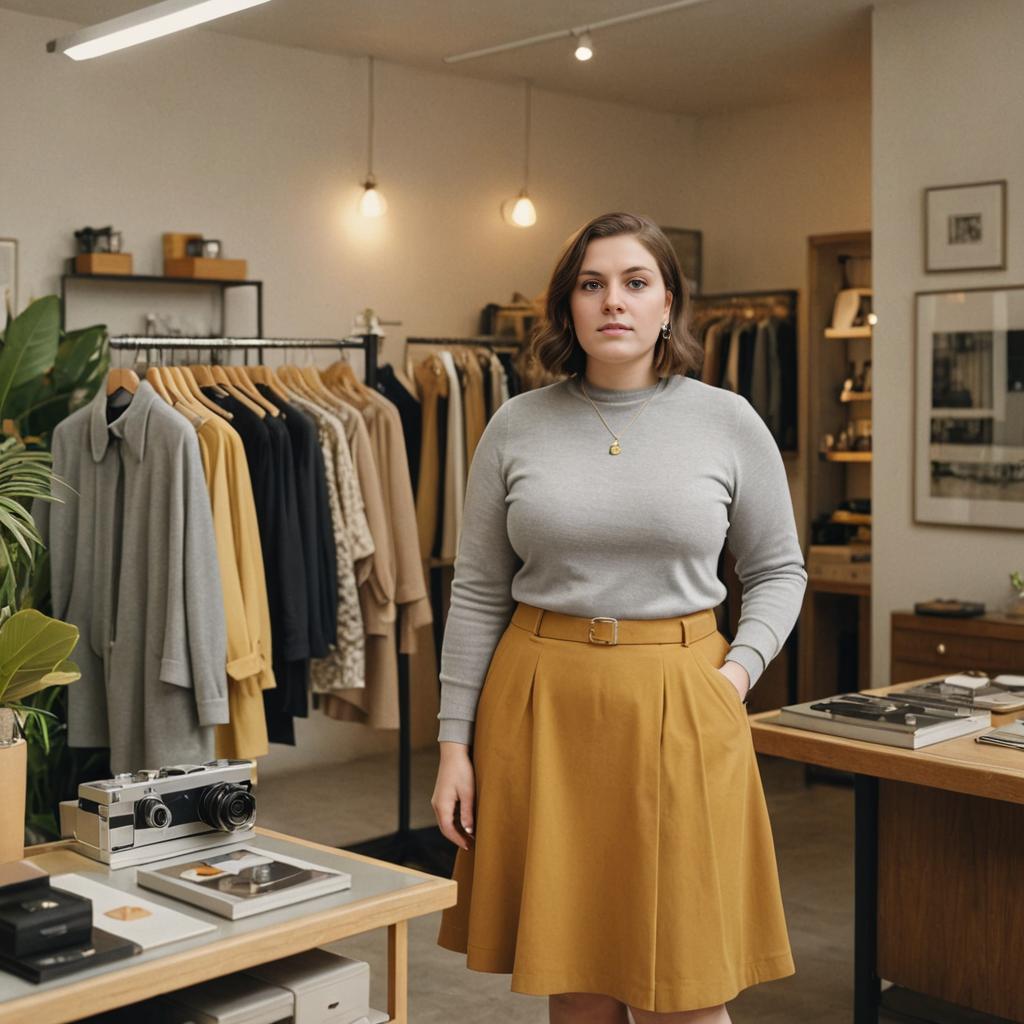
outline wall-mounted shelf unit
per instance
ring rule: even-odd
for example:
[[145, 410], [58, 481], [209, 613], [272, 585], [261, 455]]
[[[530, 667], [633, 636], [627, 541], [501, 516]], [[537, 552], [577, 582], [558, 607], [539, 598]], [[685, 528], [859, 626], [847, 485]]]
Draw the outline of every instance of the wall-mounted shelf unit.
[[253, 290], [256, 307], [256, 337], [263, 337], [263, 282], [259, 280], [232, 280], [185, 278], [149, 275], [85, 274], [67, 272], [61, 275], [61, 330], [65, 329], [69, 285], [74, 287], [83, 286], [104, 285], [124, 287], [151, 286], [164, 286], [168, 285], [212, 289], [220, 293], [220, 330], [212, 337], [224, 337], [228, 335], [225, 311], [225, 293], [228, 289], [247, 288]]

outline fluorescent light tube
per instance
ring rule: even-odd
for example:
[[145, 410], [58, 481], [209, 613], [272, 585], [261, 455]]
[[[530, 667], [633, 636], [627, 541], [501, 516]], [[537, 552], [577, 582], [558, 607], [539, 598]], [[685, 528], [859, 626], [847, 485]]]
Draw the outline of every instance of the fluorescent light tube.
[[165, 0], [142, 9], [81, 30], [47, 44], [48, 52], [60, 52], [75, 60], [86, 60], [167, 35], [264, 3], [269, 0]]

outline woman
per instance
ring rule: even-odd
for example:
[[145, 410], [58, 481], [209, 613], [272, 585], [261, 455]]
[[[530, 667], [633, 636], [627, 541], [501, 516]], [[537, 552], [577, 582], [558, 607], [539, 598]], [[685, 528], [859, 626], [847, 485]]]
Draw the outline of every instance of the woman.
[[[553, 273], [533, 353], [544, 367], [569, 378], [505, 402], [488, 424], [472, 461], [441, 662], [440, 765], [432, 803], [441, 830], [457, 847], [458, 905], [444, 911], [438, 944], [466, 954], [469, 969], [512, 974], [512, 991], [548, 996], [552, 1023], [625, 1021], [703, 1024], [729, 1022], [724, 1003], [749, 985], [793, 974], [772, 838], [743, 700], [793, 628], [807, 583], [782, 459], [768, 429], [745, 398], [684, 375], [699, 366], [702, 352], [685, 327], [688, 297], [677, 260], [664, 234], [644, 217], [613, 213], [594, 219], [570, 240]], [[716, 566], [727, 538], [743, 588], [741, 615], [732, 645], [717, 631], [713, 609], [726, 597]]]

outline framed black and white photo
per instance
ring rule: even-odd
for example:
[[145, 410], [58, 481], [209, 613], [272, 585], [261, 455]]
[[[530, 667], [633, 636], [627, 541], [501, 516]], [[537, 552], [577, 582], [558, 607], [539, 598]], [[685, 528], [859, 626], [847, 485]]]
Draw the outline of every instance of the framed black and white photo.
[[945, 272], [975, 270], [1006, 270], [1006, 180], [965, 185], [929, 188], [925, 190], [925, 272]]
[[692, 295], [701, 294], [702, 278], [702, 232], [697, 230], [663, 227], [662, 230], [673, 246]]
[[6, 322], [7, 310], [11, 311], [12, 315], [18, 312], [18, 283], [17, 240], [10, 238], [0, 238], [0, 322]]
[[1015, 529], [1024, 528], [1024, 285], [1005, 287], [917, 293], [915, 325], [916, 350], [914, 522]]

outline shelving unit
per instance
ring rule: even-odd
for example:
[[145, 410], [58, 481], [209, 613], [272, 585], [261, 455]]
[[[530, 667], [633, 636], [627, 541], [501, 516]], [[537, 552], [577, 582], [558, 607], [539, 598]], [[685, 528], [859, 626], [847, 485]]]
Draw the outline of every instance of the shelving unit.
[[[808, 333], [810, 348], [807, 422], [809, 447], [816, 450], [824, 434], [837, 435], [853, 419], [870, 418], [871, 392], [842, 392], [851, 362], [861, 363], [871, 358], [872, 329], [868, 327], [837, 330], [830, 327], [836, 295], [844, 286], [841, 255], [864, 261], [871, 258], [870, 232], [853, 232], [808, 238]], [[798, 700], [806, 701], [843, 691], [870, 687], [870, 649], [871, 583], [810, 576], [801, 619], [798, 685]], [[808, 462], [807, 497], [808, 544], [826, 543], [814, 533], [871, 527], [871, 515], [838, 509], [845, 499], [870, 498], [872, 451], [829, 451]], [[848, 286], [870, 287], [870, 280], [850, 279]]]
[[61, 330], [66, 329], [66, 315], [69, 284], [77, 285], [104, 284], [128, 286], [163, 286], [167, 285], [216, 289], [220, 296], [220, 329], [211, 337], [220, 338], [227, 337], [224, 294], [228, 289], [249, 288], [254, 290], [256, 305], [256, 324], [255, 337], [263, 337], [263, 282], [259, 280], [231, 280], [170, 277], [151, 275], [83, 274], [68, 272], [61, 275]]

